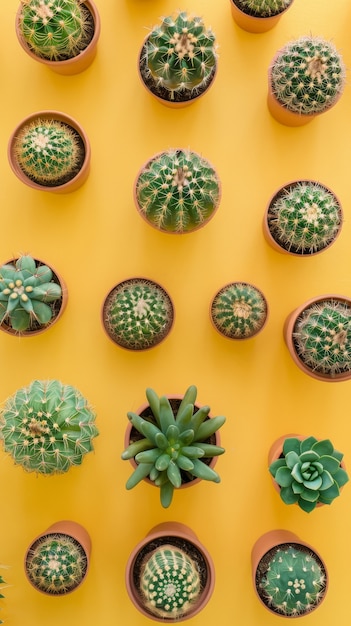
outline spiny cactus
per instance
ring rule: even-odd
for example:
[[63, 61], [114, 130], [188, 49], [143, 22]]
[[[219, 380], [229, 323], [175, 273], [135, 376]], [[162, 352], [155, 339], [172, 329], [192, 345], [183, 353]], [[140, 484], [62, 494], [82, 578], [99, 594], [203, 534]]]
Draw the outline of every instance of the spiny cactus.
[[[6, 581], [5, 581], [1, 575], [0, 576], [0, 585], [5, 584]], [[0, 593], [0, 599], [1, 599], [5, 597], [4, 595]], [[4, 623], [3, 622], [0, 618], [0, 624]]]
[[71, 386], [63, 384], [56, 380], [45, 381], [35, 380], [29, 386], [21, 388], [6, 400], [0, 411], [0, 438], [4, 443], [4, 450], [11, 455], [15, 463], [21, 465], [26, 471], [44, 474], [65, 473], [74, 465], [80, 465], [85, 454], [93, 450], [92, 439], [98, 435], [98, 431], [94, 423], [95, 416], [87, 401], [78, 390]]
[[126, 488], [131, 489], [143, 479], [147, 477], [160, 488], [160, 497], [162, 506], [166, 508], [171, 504], [174, 489], [180, 487], [183, 481], [184, 471], [193, 478], [199, 478], [216, 482], [220, 482], [220, 477], [214, 470], [200, 459], [205, 458], [210, 458], [224, 453], [224, 448], [208, 442], [209, 438], [225, 423], [225, 416], [219, 416], [207, 419], [210, 411], [210, 406], [203, 406], [194, 412], [197, 390], [195, 386], [190, 386], [186, 391], [176, 410], [172, 409], [170, 402], [166, 396], [159, 397], [153, 389], [147, 388], [146, 395], [151, 412], [145, 418], [133, 412], [128, 412], [127, 416], [134, 428], [141, 434], [142, 438], [132, 441], [122, 454], [122, 460], [134, 459], [137, 465], [135, 470], [126, 483]]
[[143, 563], [140, 578], [140, 590], [144, 597], [145, 605], [153, 615], [165, 618], [179, 619], [189, 611], [189, 607], [195, 603], [200, 594], [200, 577], [195, 563], [191, 557], [182, 550], [171, 545], [166, 544], [148, 554]]
[[40, 538], [32, 544], [27, 554], [25, 564], [27, 573], [30, 581], [37, 589], [47, 594], [58, 595], [64, 594], [74, 590], [83, 580], [87, 571], [87, 556], [81, 544], [71, 536], [61, 533], [48, 533], [47, 535]]
[[21, 332], [35, 328], [36, 324], [42, 326], [49, 324], [53, 316], [53, 308], [50, 304], [62, 299], [61, 286], [54, 281], [52, 271], [48, 266], [39, 264], [30, 256], [22, 254], [14, 263], [6, 264], [0, 267], [0, 324], [5, 324], [11, 326], [13, 330]]
[[274, 94], [279, 103], [290, 111], [306, 115], [322, 113], [331, 107], [339, 97], [344, 89], [346, 72], [344, 63], [341, 56], [333, 44], [319, 37], [306, 36], [290, 42], [278, 53], [271, 66], [271, 86]]
[[271, 17], [277, 15], [285, 10], [292, 2], [292, 0], [232, 0], [237, 7], [242, 11], [247, 14], [256, 17], [263, 17], [261, 18]]
[[298, 544], [287, 545], [281, 544], [274, 552], [259, 583], [259, 592], [263, 600], [271, 610], [279, 614], [292, 617], [297, 617], [312, 611], [322, 600], [326, 590], [326, 575], [323, 565], [318, 557], [311, 551]]
[[170, 331], [173, 323], [174, 315], [173, 305], [167, 292], [158, 284], [150, 280], [141, 278], [127, 279], [120, 283], [110, 292], [105, 301], [104, 306], [103, 319], [106, 330], [111, 339], [120, 346], [132, 350], [143, 350], [154, 347], [164, 339]]
[[143, 217], [153, 226], [162, 231], [172, 233], [186, 233], [203, 226], [213, 215], [219, 203], [220, 197], [220, 186], [218, 177], [214, 169], [206, 159], [189, 150], [169, 150], [152, 158], [138, 176], [135, 189], [137, 206]]
[[318, 503], [329, 504], [340, 494], [340, 489], [349, 479], [346, 472], [340, 465], [344, 455], [335, 449], [329, 440], [318, 440], [312, 436], [301, 440], [295, 437], [289, 437], [284, 440], [282, 457], [272, 462], [268, 469], [280, 487], [280, 496], [285, 504], [297, 504], [304, 511], [309, 513], [316, 507]]
[[340, 231], [342, 223], [342, 211], [337, 198], [333, 192], [323, 185], [315, 181], [295, 181], [280, 190], [273, 199], [269, 206], [267, 214], [267, 222], [271, 235], [278, 245], [287, 251], [297, 254], [313, 254], [329, 246]]
[[212, 302], [210, 311], [212, 320], [216, 329], [223, 335], [229, 338], [236, 339], [243, 339], [251, 337], [259, 332], [265, 323], [267, 316], [267, 303], [262, 293], [255, 287], [247, 283], [239, 282], [235, 282], [225, 286], [217, 292]]

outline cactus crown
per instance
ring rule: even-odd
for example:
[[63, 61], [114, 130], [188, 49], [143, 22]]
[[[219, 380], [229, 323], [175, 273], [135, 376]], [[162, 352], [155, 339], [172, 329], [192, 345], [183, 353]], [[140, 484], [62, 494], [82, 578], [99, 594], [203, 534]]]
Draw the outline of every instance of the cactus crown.
[[272, 17], [281, 13], [292, 3], [292, 0], [233, 0], [234, 4], [243, 12], [254, 17], [260, 17], [264, 18], [268, 17]]
[[310, 37], [306, 36], [288, 43], [277, 55], [272, 64], [271, 71], [271, 84], [274, 95], [280, 104], [294, 113], [308, 115], [322, 113], [331, 107], [342, 93], [345, 83], [346, 70], [341, 56], [333, 44], [318, 37]]
[[285, 187], [278, 192], [269, 206], [267, 220], [270, 232], [275, 241], [286, 250], [298, 254], [312, 254], [324, 249], [334, 240], [340, 230], [342, 222], [341, 207], [334, 193], [326, 187], [315, 181], [297, 181]]
[[225, 422], [225, 416], [219, 416], [207, 419], [210, 411], [210, 406], [204, 406], [197, 410], [193, 410], [197, 394], [196, 386], [190, 386], [186, 391], [182, 400], [177, 403], [177, 408], [173, 409], [170, 402], [166, 396], [158, 397], [154, 390], [147, 388], [146, 395], [149, 405], [145, 418], [133, 412], [128, 412], [128, 418], [135, 430], [143, 436], [132, 441], [122, 454], [122, 460], [134, 459], [137, 465], [135, 470], [126, 483], [127, 489], [131, 489], [144, 478], [148, 477], [159, 488], [162, 507], [168, 507], [172, 500], [174, 489], [180, 487], [183, 481], [184, 472], [193, 479], [199, 478], [216, 482], [220, 482], [220, 476], [201, 459], [210, 458], [224, 453], [224, 449], [207, 441]]
[[280, 495], [285, 504], [298, 504], [301, 509], [309, 513], [316, 507], [317, 503], [330, 504], [340, 493], [340, 489], [349, 479], [345, 470], [339, 466], [344, 455], [335, 449], [329, 439], [318, 441], [315, 437], [310, 437], [300, 440], [294, 437], [287, 437], [284, 442], [282, 456], [270, 464], [269, 470], [280, 488]]
[[313, 371], [332, 378], [336, 375], [351, 371], [351, 305], [346, 301], [330, 298], [308, 305], [296, 320], [293, 331], [293, 339], [297, 355], [307, 368]]
[[219, 203], [220, 197], [220, 186], [217, 174], [209, 162], [199, 155], [189, 150], [175, 150], [171, 149], [158, 155], [150, 160], [138, 176], [136, 183], [136, 197], [137, 205], [143, 217], [153, 226], [162, 231], [172, 233], [186, 233], [203, 226], [213, 215]]
[[0, 266], [0, 324], [5, 324], [11, 326], [13, 330], [21, 332], [49, 324], [54, 314], [53, 303], [62, 299], [62, 291], [60, 285], [54, 281], [52, 270], [48, 266], [39, 264], [30, 256], [22, 255], [13, 263]]
[[150, 280], [139, 278], [125, 280], [117, 285], [106, 298], [103, 315], [105, 327], [108, 334], [114, 342], [123, 347], [132, 350], [143, 350], [156, 346], [169, 333], [173, 322], [174, 314], [173, 305], [167, 292], [158, 284]]
[[[295, 617], [305, 614], [313, 610], [322, 601], [326, 588], [326, 574], [321, 560], [310, 550], [299, 544], [282, 544], [273, 549], [273, 556], [268, 553], [270, 557], [264, 573], [257, 578], [258, 571], [256, 577], [258, 584], [258, 591], [263, 600], [271, 610], [279, 614]], [[263, 556], [266, 561], [268, 555]]]
[[221, 334], [229, 338], [236, 339], [243, 339], [251, 337], [260, 331], [267, 319], [267, 303], [262, 293], [255, 286], [241, 282], [236, 282], [225, 286], [217, 292], [213, 300], [211, 306], [211, 317], [216, 328]]
[[31, 546], [27, 554], [26, 561], [26, 569], [29, 579], [36, 588], [45, 593], [52, 594], [63, 594], [72, 591], [81, 583], [85, 576], [87, 571], [87, 557], [85, 551], [80, 543], [72, 537], [63, 533], [48, 533], [48, 534], [36, 540]]
[[0, 411], [0, 437], [4, 443], [4, 450], [12, 456], [15, 463], [21, 465], [25, 470], [44, 474], [65, 473], [74, 465], [80, 465], [85, 454], [93, 450], [92, 439], [98, 435], [98, 431], [94, 423], [95, 416], [85, 399], [78, 390], [69, 385], [65, 385], [56, 380], [45, 381], [35, 380], [28, 387], [24, 387], [18, 390], [6, 400]]

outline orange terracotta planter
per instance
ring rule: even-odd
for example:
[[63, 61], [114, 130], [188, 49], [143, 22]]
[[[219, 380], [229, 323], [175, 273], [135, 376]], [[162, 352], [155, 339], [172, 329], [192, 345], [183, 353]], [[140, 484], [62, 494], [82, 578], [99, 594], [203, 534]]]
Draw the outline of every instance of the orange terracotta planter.
[[282, 11], [278, 14], [270, 17], [256, 17], [248, 14], [243, 11], [236, 5], [235, 0], [230, 0], [232, 16], [237, 25], [245, 31], [257, 34], [267, 32], [276, 26], [280, 19], [290, 7], [293, 1], [291, 0], [290, 4]]

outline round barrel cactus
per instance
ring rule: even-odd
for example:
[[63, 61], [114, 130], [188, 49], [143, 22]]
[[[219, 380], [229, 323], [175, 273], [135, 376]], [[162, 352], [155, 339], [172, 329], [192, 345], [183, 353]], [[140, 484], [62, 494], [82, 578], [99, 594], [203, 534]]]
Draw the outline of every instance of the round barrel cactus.
[[211, 318], [216, 329], [224, 336], [233, 339], [245, 339], [253, 336], [261, 330], [266, 321], [268, 312], [267, 302], [261, 291], [252, 285], [244, 282], [235, 282], [227, 285], [220, 289], [215, 296], [211, 304], [210, 312]]
[[237, 7], [242, 11], [247, 14], [254, 17], [259, 17], [263, 18], [272, 17], [281, 13], [286, 9], [287, 9], [292, 2], [292, 0], [232, 0]]

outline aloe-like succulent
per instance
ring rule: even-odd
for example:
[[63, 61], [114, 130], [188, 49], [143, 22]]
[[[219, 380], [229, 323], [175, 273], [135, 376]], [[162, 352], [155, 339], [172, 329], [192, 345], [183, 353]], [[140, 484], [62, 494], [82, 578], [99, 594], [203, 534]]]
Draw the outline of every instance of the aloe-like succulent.
[[197, 395], [197, 389], [193, 384], [186, 391], [182, 399], [173, 411], [170, 401], [166, 396], [159, 397], [153, 389], [147, 388], [146, 395], [150, 409], [144, 417], [133, 412], [128, 412], [127, 416], [132, 425], [141, 436], [129, 444], [122, 454], [122, 460], [134, 459], [137, 465], [134, 471], [126, 483], [126, 488], [131, 489], [147, 476], [160, 490], [160, 498], [162, 506], [166, 508], [171, 504], [174, 489], [179, 488], [184, 480], [184, 471], [190, 479], [199, 478], [220, 483], [220, 478], [216, 471], [202, 460], [224, 454], [224, 449], [208, 441], [211, 436], [225, 423], [225, 416], [218, 416], [209, 418], [210, 407], [206, 405], [195, 410], [195, 403]]
[[344, 455], [335, 449], [330, 440], [318, 440], [313, 436], [301, 439], [294, 437], [288, 437], [284, 440], [282, 456], [270, 463], [269, 470], [280, 489], [280, 496], [285, 504], [297, 504], [303, 510], [308, 513], [315, 509], [318, 503], [329, 504], [340, 494], [340, 489], [349, 479], [347, 472], [340, 465]]
[[151, 158], [138, 175], [135, 186], [135, 195], [137, 207], [141, 214], [149, 224], [161, 231], [171, 233], [185, 233], [190, 232], [206, 224], [213, 215], [218, 206], [220, 199], [220, 183], [216, 172], [212, 166], [205, 158], [190, 150], [171, 149]]
[[40, 380], [35, 380], [28, 386], [19, 389], [5, 401], [0, 410], [0, 438], [3, 442], [5, 451], [11, 455], [15, 463], [21, 465], [25, 470], [42, 474], [66, 473], [72, 466], [81, 464], [85, 454], [93, 450], [92, 439], [99, 434], [95, 423], [95, 415], [87, 401], [78, 390], [70, 385], [64, 384], [57, 380], [44, 381]]
[[211, 304], [210, 311], [211, 318], [216, 329], [224, 336], [233, 339], [245, 339], [253, 336], [261, 330], [266, 321], [268, 311], [267, 302], [261, 291], [254, 286], [244, 282], [235, 282], [227, 285], [220, 289], [215, 296]]
[[21, 255], [15, 262], [2, 265], [0, 269], [0, 325], [7, 325], [16, 331], [21, 332], [49, 324], [53, 317], [53, 304], [62, 299], [62, 288], [54, 279], [52, 270], [46, 265], [38, 263], [29, 255]]
[[319, 37], [305, 36], [289, 42], [278, 52], [272, 63], [270, 82], [273, 93], [280, 104], [291, 112], [306, 115], [317, 115], [327, 110], [335, 103], [342, 93], [345, 85], [346, 70], [342, 57], [336, 48], [334, 44]]
[[272, 17], [281, 13], [286, 9], [287, 9], [292, 2], [292, 0], [232, 0], [237, 7], [242, 11], [247, 14], [255, 17], [259, 17], [263, 18]]

